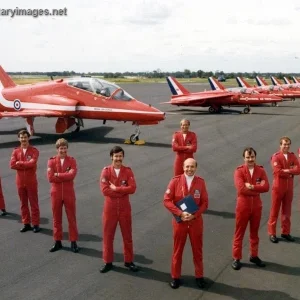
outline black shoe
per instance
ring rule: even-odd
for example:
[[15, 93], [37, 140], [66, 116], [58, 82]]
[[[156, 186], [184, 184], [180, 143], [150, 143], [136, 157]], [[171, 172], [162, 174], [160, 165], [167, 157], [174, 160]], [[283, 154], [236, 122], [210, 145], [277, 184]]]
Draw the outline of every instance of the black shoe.
[[293, 242], [296, 240], [289, 234], [281, 234], [281, 237], [287, 240], [288, 241]]
[[111, 263], [106, 263], [101, 269], [100, 267], [100, 272], [103, 273], [105, 273], [111, 270], [112, 270], [113, 266], [113, 264]]
[[23, 233], [24, 232], [32, 230], [32, 228], [30, 224], [24, 224], [24, 227], [19, 231]]
[[233, 260], [232, 265], [231, 265], [234, 270], [240, 270], [242, 266], [241, 262], [239, 261], [241, 260]]
[[264, 267], [266, 266], [261, 260], [258, 256], [254, 257], [250, 257], [250, 262], [254, 263], [255, 264], [259, 267]]
[[74, 242], [71, 242], [71, 249], [74, 253], [78, 253], [79, 251], [79, 249], [77, 245], [76, 241], [72, 241]]
[[61, 241], [55, 241], [54, 245], [52, 247], [49, 251], [51, 252], [55, 252], [61, 249], [62, 249], [62, 245]]
[[131, 270], [131, 271], [136, 272], [138, 271], [138, 267], [132, 262], [128, 263], [126, 263], [123, 265]]
[[279, 240], [278, 239], [276, 236], [277, 235], [270, 235], [270, 237], [269, 238], [272, 243], [278, 243]]
[[180, 287], [180, 282], [181, 284], [180, 279], [174, 279], [169, 283], [172, 289], [176, 289]]
[[7, 214], [6, 210], [4, 209], [1, 210], [2, 212], [1, 216], [6, 216]]
[[40, 231], [41, 230], [39, 226], [38, 225], [34, 225], [33, 228], [33, 232], [36, 233]]
[[203, 288], [204, 288], [206, 283], [203, 277], [199, 278], [196, 278], [196, 283], [198, 287], [202, 289]]

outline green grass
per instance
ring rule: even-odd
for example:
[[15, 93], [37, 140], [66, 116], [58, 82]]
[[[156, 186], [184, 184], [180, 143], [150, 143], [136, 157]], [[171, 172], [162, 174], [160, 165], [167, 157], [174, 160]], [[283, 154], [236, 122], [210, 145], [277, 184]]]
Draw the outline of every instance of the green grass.
[[[105, 78], [105, 80], [117, 83], [152, 83], [166, 83], [166, 82], [165, 78], [158, 78], [160, 79], [154, 78]], [[29, 84], [33, 83], [49, 81], [51, 79], [50, 78], [46, 76], [34, 77], [16, 76], [12, 76], [12, 78], [15, 83], [20, 85], [25, 84]], [[207, 78], [186, 78], [182, 79], [176, 79], [180, 82], [184, 84], [185, 83], [208, 83], [208, 82]], [[234, 79], [229, 79], [225, 82], [221, 82], [225, 87], [232, 86], [238, 86], [236, 80]], [[256, 83], [254, 79], [253, 79], [247, 79], [247, 82], [251, 85], [257, 84]], [[268, 84], [271, 84], [271, 80], [267, 79]], [[55, 77], [54, 80], [57, 79], [62, 78], [60, 77]]]

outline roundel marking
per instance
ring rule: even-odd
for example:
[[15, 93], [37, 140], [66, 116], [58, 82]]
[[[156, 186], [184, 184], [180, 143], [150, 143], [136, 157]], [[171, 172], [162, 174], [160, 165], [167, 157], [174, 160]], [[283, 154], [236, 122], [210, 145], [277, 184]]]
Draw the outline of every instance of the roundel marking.
[[21, 108], [21, 101], [19, 99], [15, 99], [13, 103], [13, 105], [15, 110], [20, 110]]

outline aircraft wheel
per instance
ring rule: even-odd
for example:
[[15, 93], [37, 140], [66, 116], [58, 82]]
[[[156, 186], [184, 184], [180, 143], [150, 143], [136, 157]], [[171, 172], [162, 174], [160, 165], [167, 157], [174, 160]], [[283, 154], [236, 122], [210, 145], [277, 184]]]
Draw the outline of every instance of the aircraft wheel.
[[130, 142], [134, 144], [135, 142], [139, 140], [139, 137], [134, 134], [133, 133], [130, 137]]
[[216, 112], [216, 109], [214, 107], [210, 106], [208, 110], [210, 114], [211, 113], [212, 114]]
[[272, 101], [271, 106], [276, 107], [274, 106], [278, 106], [279, 105], [275, 102], [273, 102]]
[[243, 114], [248, 114], [250, 112], [250, 108], [246, 107], [247, 108], [244, 108], [243, 112], [245, 113]]

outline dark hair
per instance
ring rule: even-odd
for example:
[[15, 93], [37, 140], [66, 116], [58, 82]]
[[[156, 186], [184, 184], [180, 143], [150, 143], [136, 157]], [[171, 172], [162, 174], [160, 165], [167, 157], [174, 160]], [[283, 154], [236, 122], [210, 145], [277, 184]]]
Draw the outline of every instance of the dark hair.
[[20, 135], [28, 135], [26, 136], [30, 137], [30, 133], [25, 129], [24, 129], [18, 132], [18, 137], [19, 139]]
[[110, 154], [111, 158], [114, 154], [121, 152], [122, 152], [123, 156], [125, 156], [125, 154], [123, 148], [122, 148], [119, 146], [115, 146], [110, 150]]
[[250, 156], [253, 152], [254, 153], [256, 157], [256, 152], [254, 148], [250, 147], [246, 147], [243, 152], [243, 157], [245, 157], [245, 153], [248, 152]]

